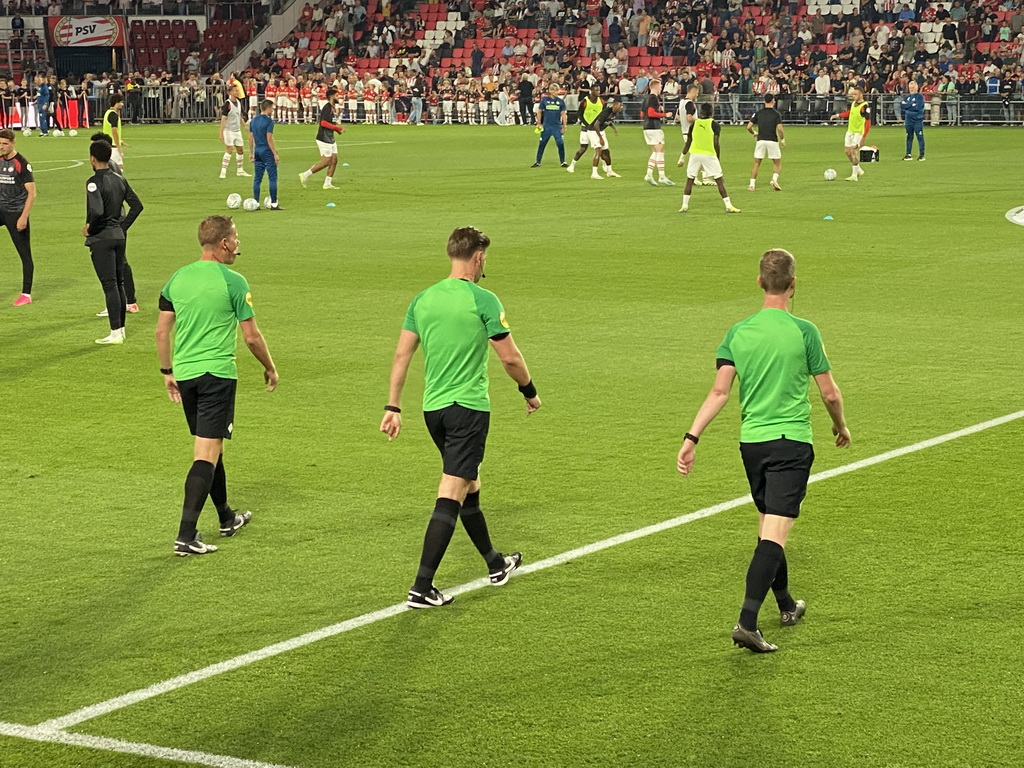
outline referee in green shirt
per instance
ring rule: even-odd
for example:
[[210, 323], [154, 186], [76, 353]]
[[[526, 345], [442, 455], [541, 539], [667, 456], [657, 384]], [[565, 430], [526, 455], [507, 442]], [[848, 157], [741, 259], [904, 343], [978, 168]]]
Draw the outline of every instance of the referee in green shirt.
[[739, 619], [731, 635], [735, 644], [759, 653], [774, 652], [778, 647], [766, 641], [757, 627], [758, 612], [770, 588], [777, 599], [783, 627], [796, 624], [806, 612], [805, 601], [795, 601], [789, 593], [787, 565], [784, 548], [791, 528], [800, 511], [814, 458], [808, 394], [809, 380], [813, 377], [831, 418], [837, 447], [849, 447], [852, 438], [845, 422], [842, 395], [834, 381], [818, 329], [810, 322], [790, 315], [788, 308], [795, 289], [795, 261], [789, 252], [775, 248], [761, 257], [758, 285], [766, 292], [762, 311], [732, 326], [718, 350], [716, 381], [684, 439], [677, 461], [678, 471], [685, 476], [692, 471], [698, 439], [728, 401], [734, 378], [740, 381], [741, 434], [740, 451], [754, 502], [760, 514], [758, 542], [746, 576], [746, 593]]
[[492, 547], [485, 518], [480, 508], [479, 466], [483, 460], [490, 415], [487, 366], [489, 345], [495, 350], [507, 374], [518, 383], [529, 414], [542, 407], [524, 359], [511, 336], [502, 305], [494, 294], [477, 286], [484, 273], [489, 237], [472, 227], [455, 229], [448, 240], [447, 253], [452, 265], [450, 276], [415, 296], [407, 311], [392, 366], [389, 398], [380, 428], [392, 441], [401, 433], [401, 397], [410, 362], [417, 347], [422, 345], [425, 365], [424, 418], [430, 435], [441, 454], [443, 466], [437, 501], [426, 531], [419, 569], [406, 604], [412, 608], [441, 607], [454, 601], [434, 587], [433, 578], [447, 548], [459, 518], [488, 567], [491, 585], [502, 586], [522, 561], [520, 552], [505, 556]]
[[[186, 477], [183, 510], [174, 552], [178, 556], [216, 552], [217, 547], [203, 542], [196, 524], [208, 496], [214, 501], [220, 521], [220, 535], [229, 538], [250, 521], [251, 512], [238, 513], [228, 505], [223, 456], [223, 440], [232, 438], [237, 374], [235, 354], [237, 329], [240, 325], [246, 345], [263, 366], [268, 393], [277, 387], [278, 375], [265, 341], [256, 324], [249, 287], [244, 277], [228, 268], [238, 257], [239, 240], [232, 218], [212, 215], [201, 223], [197, 234], [203, 252], [199, 260], [176, 271], [160, 293], [156, 340], [161, 369], [170, 401], [182, 404], [194, 443], [194, 461]], [[173, 331], [173, 367], [171, 344]]]

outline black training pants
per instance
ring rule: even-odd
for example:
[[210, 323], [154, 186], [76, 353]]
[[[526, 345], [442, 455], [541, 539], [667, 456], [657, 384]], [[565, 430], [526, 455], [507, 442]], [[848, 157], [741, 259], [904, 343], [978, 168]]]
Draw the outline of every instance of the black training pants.
[[122, 251], [122, 257], [124, 276], [124, 287], [127, 303], [129, 305], [137, 304], [136, 290], [132, 268], [126, 259], [126, 241], [124, 242], [125, 247]]
[[94, 268], [103, 288], [110, 327], [113, 330], [124, 328], [127, 302], [124, 283], [125, 243], [124, 239], [103, 239], [95, 241], [89, 245]]
[[23, 277], [22, 293], [30, 294], [32, 289], [34, 274], [34, 265], [31, 252], [30, 235], [30, 223], [24, 230], [18, 231], [17, 224], [21, 212], [15, 213], [3, 212], [0, 216], [2, 225], [7, 227], [12, 241], [22, 261]]

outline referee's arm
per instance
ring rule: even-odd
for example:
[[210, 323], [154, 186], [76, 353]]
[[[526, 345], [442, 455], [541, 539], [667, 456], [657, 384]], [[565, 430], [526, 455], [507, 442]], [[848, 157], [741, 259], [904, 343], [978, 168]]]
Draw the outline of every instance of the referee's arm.
[[677, 457], [677, 469], [684, 477], [690, 473], [694, 462], [696, 441], [707, 427], [719, 413], [729, 400], [732, 385], [736, 375], [736, 369], [731, 361], [721, 360], [719, 365], [715, 380], [710, 392], [698, 412], [684, 440]]
[[412, 357], [419, 345], [419, 335], [412, 331], [402, 328], [394, 357], [390, 379], [388, 404], [379, 430], [388, 435], [389, 441], [396, 439], [400, 433], [402, 425], [401, 415], [401, 397]]
[[520, 391], [526, 399], [527, 405], [527, 414], [532, 413], [541, 407], [541, 402], [532, 383], [532, 379], [523, 356], [509, 333], [491, 337], [490, 342], [506, 372], [519, 386]]
[[818, 387], [823, 402], [832, 420], [832, 432], [836, 439], [836, 446], [842, 448], [851, 445], [851, 436], [845, 421], [844, 406], [841, 392], [834, 380], [830, 371], [813, 376]]

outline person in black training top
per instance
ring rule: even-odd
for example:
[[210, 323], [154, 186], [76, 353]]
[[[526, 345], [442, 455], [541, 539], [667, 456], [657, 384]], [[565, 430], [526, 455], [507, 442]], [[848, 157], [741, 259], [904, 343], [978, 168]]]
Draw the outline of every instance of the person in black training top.
[[14, 133], [9, 129], [2, 129], [0, 133], [0, 223], [7, 228], [13, 243], [22, 261], [23, 280], [22, 293], [13, 301], [13, 306], [23, 306], [32, 303], [31, 294], [34, 272], [34, 265], [31, 252], [29, 216], [36, 197], [35, 184], [31, 166], [23, 156], [16, 151]]
[[344, 127], [334, 122], [336, 105], [340, 98], [336, 89], [330, 87], [326, 92], [326, 102], [320, 113], [316, 142], [320, 155], [320, 160], [307, 170], [299, 174], [301, 184], [305, 188], [310, 177], [324, 168], [328, 169], [324, 182], [323, 189], [338, 189], [332, 182], [338, 159], [335, 135], [344, 132]]
[[779, 174], [781, 170], [781, 150], [785, 145], [782, 117], [775, 107], [775, 96], [769, 93], [764, 96], [764, 107], [756, 112], [747, 125], [747, 131], [756, 137], [753, 163], [748, 190], [753, 191], [761, 162], [766, 156], [773, 161], [773, 174], [770, 184], [775, 191], [782, 191], [779, 182]]
[[[104, 291], [111, 333], [96, 342], [100, 344], [122, 344], [125, 338], [126, 298], [124, 284], [125, 232], [144, 209], [142, 203], [123, 177], [112, 172], [108, 166], [112, 152], [112, 146], [104, 141], [94, 141], [90, 146], [90, 161], [95, 173], [87, 182], [87, 220], [82, 230], [86, 245], [90, 248], [93, 265]], [[130, 208], [126, 216], [123, 210], [126, 202]]]
[[[132, 269], [126, 258], [126, 246], [125, 249], [125, 260], [123, 265], [124, 275], [124, 284], [127, 304], [126, 313], [135, 313], [139, 311], [133, 273]], [[109, 134], [98, 132], [89, 137], [91, 141], [104, 141], [112, 146], [112, 138]], [[112, 157], [108, 164], [109, 169], [116, 174], [123, 176], [123, 170]], [[105, 306], [102, 311], [97, 313], [96, 317], [108, 317], [108, 312]], [[123, 224], [122, 228], [127, 235], [127, 228]]]

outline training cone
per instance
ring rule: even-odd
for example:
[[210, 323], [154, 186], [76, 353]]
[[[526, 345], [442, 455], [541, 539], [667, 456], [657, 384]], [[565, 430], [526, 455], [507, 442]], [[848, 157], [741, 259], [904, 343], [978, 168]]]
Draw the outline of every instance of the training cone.
[[332, 202], [328, 202], [325, 207], [327, 207], [331, 208], [336, 207], [336, 204]]
[[826, 215], [823, 220], [828, 221], [832, 221], [834, 220], [832, 216], [830, 215]]

